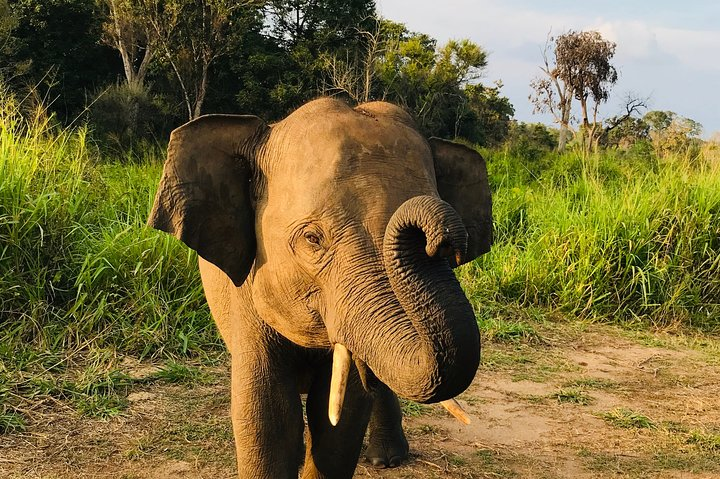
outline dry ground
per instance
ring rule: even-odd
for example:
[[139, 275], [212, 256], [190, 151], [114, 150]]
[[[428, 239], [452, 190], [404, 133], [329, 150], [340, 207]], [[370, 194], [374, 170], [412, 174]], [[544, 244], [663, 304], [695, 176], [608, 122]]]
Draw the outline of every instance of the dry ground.
[[[544, 322], [532, 327], [538, 336], [527, 339], [486, 341], [482, 366], [472, 386], [459, 398], [472, 418], [472, 424], [465, 427], [436, 406], [404, 405], [406, 412], [405, 426], [411, 446], [410, 462], [397, 469], [378, 470], [363, 462], [358, 465], [356, 478], [680, 478], [695, 479], [720, 477], [720, 340], [682, 337], [658, 333], [631, 333], [607, 326]], [[84, 418], [65, 403], [50, 401], [35, 409], [29, 427], [22, 433], [0, 435], [0, 478], [127, 478], [234, 478], [232, 433], [228, 417], [229, 397], [227, 367], [207, 368], [209, 379], [194, 385], [156, 383], [132, 388], [128, 394], [129, 405], [122, 415], [108, 420]], [[144, 375], [143, 368], [127, 362], [128, 372]]]

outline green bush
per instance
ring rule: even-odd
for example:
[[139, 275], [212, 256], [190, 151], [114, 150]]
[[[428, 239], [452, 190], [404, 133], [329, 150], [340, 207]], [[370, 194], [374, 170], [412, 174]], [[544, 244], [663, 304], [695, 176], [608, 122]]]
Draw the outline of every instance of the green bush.
[[89, 121], [94, 139], [98, 141], [102, 146], [115, 152], [124, 153], [135, 148], [143, 149], [142, 143], [154, 140], [158, 142], [164, 141], [172, 126], [175, 119], [168, 106], [164, 104], [161, 98], [151, 95], [147, 89], [140, 85], [133, 85], [122, 83], [108, 88], [96, 94], [89, 108]]
[[538, 123], [530, 124], [519, 122], [511, 122], [507, 138], [504, 145], [510, 155], [514, 157], [522, 158], [530, 162], [537, 162], [544, 156], [554, 150], [557, 145], [557, 132], [550, 129], [546, 126]]

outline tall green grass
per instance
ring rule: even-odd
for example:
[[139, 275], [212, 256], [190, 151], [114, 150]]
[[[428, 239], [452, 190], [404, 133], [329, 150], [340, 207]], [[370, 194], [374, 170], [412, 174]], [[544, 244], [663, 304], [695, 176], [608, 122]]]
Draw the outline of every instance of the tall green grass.
[[[161, 158], [118, 164], [101, 162], [84, 129], [57, 130], [41, 114], [25, 119], [11, 97], [3, 97], [0, 110], [0, 352], [16, 354], [18, 350], [61, 351], [93, 346], [136, 355], [197, 354], [220, 345], [203, 299], [194, 253], [173, 239], [144, 226], [161, 170]], [[661, 325], [677, 324], [716, 328], [720, 305], [720, 161], [716, 156], [656, 158], [649, 154], [549, 155], [533, 162], [502, 151], [487, 152], [494, 195], [496, 242], [491, 253], [458, 272], [467, 291], [479, 307], [504, 304], [537, 305], [560, 309], [569, 315], [610, 320], [641, 320]]]
[[614, 321], [638, 321], [659, 326], [694, 326], [715, 330], [720, 329], [720, 161], [709, 154], [699, 157], [674, 156], [663, 158], [624, 156], [607, 153], [586, 157], [576, 154], [552, 155], [550, 165], [525, 165], [521, 158], [509, 158], [500, 152], [490, 153], [490, 175], [494, 182], [494, 206], [496, 242], [491, 252], [462, 271], [460, 275], [468, 291], [478, 305], [513, 303], [523, 305], [542, 305], [560, 309], [571, 316], [588, 317]]
[[122, 165], [102, 164], [84, 129], [58, 130], [41, 114], [25, 119], [13, 99], [6, 96], [0, 100], [0, 356], [19, 356], [24, 351], [68, 351], [91, 347], [111, 348], [119, 352], [141, 355], [202, 353], [207, 347], [217, 347], [219, 342], [204, 302], [197, 272], [195, 254], [171, 238], [144, 226], [161, 170], [161, 161]]

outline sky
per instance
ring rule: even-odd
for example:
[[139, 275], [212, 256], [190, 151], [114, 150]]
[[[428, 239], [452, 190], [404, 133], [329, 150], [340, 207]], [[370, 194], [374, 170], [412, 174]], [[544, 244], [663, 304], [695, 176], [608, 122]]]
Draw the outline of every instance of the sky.
[[703, 137], [707, 138], [720, 131], [720, 0], [605, 0], [601, 2], [572, 1], [490, 0], [376, 0], [380, 14], [384, 17], [405, 24], [409, 30], [426, 33], [437, 39], [440, 45], [451, 39], [468, 38], [489, 52], [488, 65], [481, 82], [490, 86], [498, 79], [503, 83], [502, 93], [510, 99], [516, 110], [515, 116], [519, 121], [552, 123], [549, 115], [534, 115], [528, 97], [530, 80], [541, 74], [542, 50], [549, 34], [558, 35], [570, 30], [598, 30], [604, 38], [618, 44], [613, 62], [619, 73], [619, 79], [608, 102], [600, 108], [600, 117], [608, 117], [624, 112], [624, 99], [630, 94], [649, 99], [649, 109], [654, 110], [669, 110], [699, 122], [704, 126]]

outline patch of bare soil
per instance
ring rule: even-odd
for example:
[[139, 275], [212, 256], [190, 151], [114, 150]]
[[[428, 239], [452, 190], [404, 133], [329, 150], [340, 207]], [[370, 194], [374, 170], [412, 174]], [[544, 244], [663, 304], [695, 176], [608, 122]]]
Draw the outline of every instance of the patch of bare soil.
[[[580, 332], [570, 325], [538, 326], [542, 340], [535, 342], [493, 342], [485, 344], [484, 363], [471, 387], [459, 398], [473, 422], [465, 427], [437, 406], [408, 408], [405, 423], [411, 450], [410, 461], [397, 469], [376, 469], [361, 461], [356, 471], [356, 478], [653, 478], [694, 479], [720, 477], [720, 345], [709, 339], [701, 346], [667, 337], [646, 335], [641, 341], [612, 328], [597, 325]], [[158, 384], [134, 388], [128, 396], [129, 405], [124, 415], [105, 421], [83, 418], [64, 404], [51, 404], [34, 416], [31, 425], [24, 433], [0, 435], [0, 478], [85, 478], [233, 478], [235, 473], [232, 433], [229, 418], [229, 384], [227, 368], [214, 368], [212, 382], [195, 386]]]

